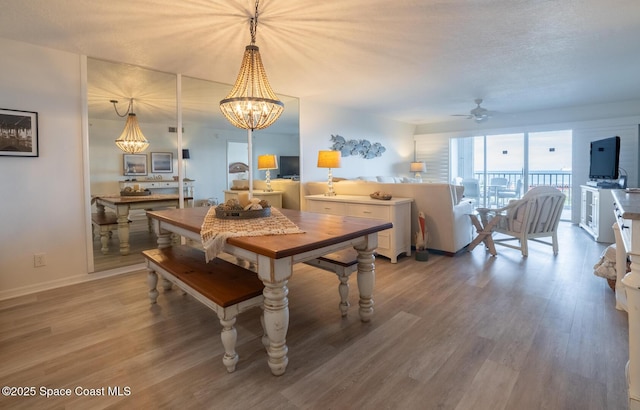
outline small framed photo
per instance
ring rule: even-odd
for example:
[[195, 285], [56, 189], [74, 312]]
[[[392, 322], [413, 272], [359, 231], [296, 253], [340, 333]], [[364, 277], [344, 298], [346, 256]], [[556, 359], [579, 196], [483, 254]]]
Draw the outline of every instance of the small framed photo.
[[147, 154], [123, 154], [124, 174], [126, 176], [130, 176], [147, 175]]
[[37, 112], [32, 112], [4, 109], [0, 109], [0, 156], [35, 157], [39, 157], [38, 144], [38, 135]]
[[164, 152], [151, 152], [151, 173], [173, 173], [173, 154]]

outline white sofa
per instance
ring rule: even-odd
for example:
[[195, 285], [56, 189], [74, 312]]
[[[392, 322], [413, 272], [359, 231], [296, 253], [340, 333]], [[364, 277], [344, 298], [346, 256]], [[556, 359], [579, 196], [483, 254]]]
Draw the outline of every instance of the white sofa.
[[[419, 230], [418, 219], [418, 212], [422, 211], [425, 215], [427, 229], [429, 233], [428, 249], [437, 251], [451, 256], [465, 247], [472, 241], [473, 233], [471, 222], [468, 214], [474, 211], [471, 201], [462, 198], [463, 187], [454, 185], [439, 183], [391, 183], [373, 182], [358, 180], [344, 180], [333, 183], [336, 194], [355, 195], [368, 195], [376, 191], [390, 193], [394, 197], [400, 197], [413, 198], [411, 227], [412, 225], [412, 244], [415, 245], [415, 233]], [[324, 194], [327, 190], [327, 182], [308, 182], [303, 184], [303, 195]], [[304, 210], [307, 202], [303, 202]]]

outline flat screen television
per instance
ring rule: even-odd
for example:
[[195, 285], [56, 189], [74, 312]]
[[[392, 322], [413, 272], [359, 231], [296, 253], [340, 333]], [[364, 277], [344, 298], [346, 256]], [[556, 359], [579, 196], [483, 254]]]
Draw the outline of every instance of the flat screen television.
[[299, 176], [300, 172], [299, 163], [299, 156], [280, 156], [279, 167], [280, 173], [280, 177], [285, 178], [291, 178]]
[[590, 161], [589, 178], [592, 180], [613, 180], [618, 179], [619, 175], [620, 137], [617, 136], [591, 142], [590, 153]]

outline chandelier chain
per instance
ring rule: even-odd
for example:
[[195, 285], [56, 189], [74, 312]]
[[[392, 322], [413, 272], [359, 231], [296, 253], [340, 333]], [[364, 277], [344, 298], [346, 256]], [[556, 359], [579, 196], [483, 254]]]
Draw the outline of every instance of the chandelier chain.
[[255, 7], [255, 16], [250, 19], [250, 24], [251, 44], [255, 46], [256, 39], [256, 35], [258, 20], [258, 14], [259, 0], [256, 0]]
[[109, 101], [113, 104], [116, 114], [120, 117], [124, 117], [127, 116], [131, 111], [132, 113], [133, 103], [133, 99], [132, 97], [129, 101], [128, 107], [126, 112], [124, 114], [120, 114], [116, 105], [118, 102], [117, 100], [113, 100]]

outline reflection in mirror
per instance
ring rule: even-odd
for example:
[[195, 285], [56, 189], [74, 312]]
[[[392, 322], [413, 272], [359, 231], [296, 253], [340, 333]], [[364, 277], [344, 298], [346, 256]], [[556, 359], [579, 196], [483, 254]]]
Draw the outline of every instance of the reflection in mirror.
[[[219, 202], [225, 201], [234, 181], [248, 178], [248, 172], [229, 173], [229, 166], [236, 161], [248, 164], [247, 131], [233, 126], [225, 119], [219, 108], [219, 101], [225, 97], [231, 86], [204, 80], [187, 77], [182, 77], [182, 110], [184, 131], [183, 138], [183, 148], [190, 149], [189, 166], [194, 179], [197, 193], [196, 205], [210, 203], [215, 200]], [[284, 113], [273, 125], [266, 129], [253, 131], [252, 149], [253, 153], [252, 170], [255, 191], [262, 191], [266, 188], [264, 171], [257, 171], [257, 156], [265, 154], [275, 154], [279, 156], [299, 156], [299, 103], [297, 98], [287, 96], [277, 95], [285, 105]], [[299, 210], [299, 181], [279, 180], [273, 177], [279, 174], [279, 169], [271, 171], [274, 190], [279, 188], [282, 192], [282, 206]]]
[[[87, 88], [89, 135], [89, 161], [91, 197], [93, 202], [92, 213], [97, 214], [105, 197], [118, 196], [125, 187], [144, 189], [154, 183], [154, 188], [164, 181], [173, 181], [173, 177], [179, 175], [176, 167], [177, 151], [176, 134], [169, 132], [169, 127], [176, 127], [176, 75], [164, 73], [124, 64], [118, 64], [95, 59], [87, 59]], [[94, 271], [102, 271], [144, 262], [139, 251], [156, 246], [156, 239], [149, 226], [143, 209], [129, 211], [125, 220], [128, 231], [129, 250], [120, 249], [125, 240], [120, 237], [116, 224], [111, 218], [117, 211], [115, 204], [104, 208], [106, 219], [96, 215], [92, 218]], [[134, 110], [142, 131], [150, 145], [145, 151], [133, 156], [127, 155], [115, 145], [115, 140], [122, 133], [126, 119], [118, 116], [110, 100], [118, 100], [117, 106], [121, 113], [126, 110], [130, 98], [134, 98]], [[175, 188], [152, 189], [149, 193], [177, 193], [177, 184]], [[157, 162], [170, 158], [169, 163]], [[152, 158], [152, 153], [158, 154]]]
[[[246, 181], [248, 177], [248, 142], [237, 142], [229, 141], [227, 147], [228, 177], [228, 181], [226, 189], [232, 189], [240, 186], [249, 185], [240, 182]], [[236, 182], [234, 187], [234, 181]]]
[[[227, 150], [228, 142], [247, 143], [247, 131], [232, 127], [219, 110], [219, 101], [225, 97], [232, 85], [181, 76], [181, 99], [183, 132], [182, 146], [178, 147], [176, 129], [177, 124], [176, 75], [124, 64], [114, 63], [89, 58], [87, 62], [87, 85], [88, 93], [90, 184], [92, 197], [104, 195], [119, 195], [121, 186], [128, 179], [127, 184], [141, 185], [167, 181], [177, 186], [178, 170], [178, 149], [189, 149], [189, 159], [184, 163], [188, 170], [188, 182], [195, 206], [208, 205], [215, 201], [223, 201], [229, 187], [228, 168], [230, 158]], [[106, 252], [100, 236], [100, 227], [96, 228], [92, 240], [94, 271], [102, 271], [142, 263], [141, 250], [156, 247], [156, 237], [149, 230], [143, 211], [131, 211], [129, 226], [129, 255], [120, 255], [120, 240], [115, 230], [106, 235]], [[299, 103], [297, 98], [278, 95], [285, 105], [285, 111], [275, 124], [267, 129], [253, 132], [253, 172], [256, 191], [264, 189], [264, 171], [257, 171], [257, 156], [268, 153], [284, 156], [299, 156]], [[146, 172], [138, 175], [124, 175], [124, 154], [115, 146], [115, 140], [122, 132], [125, 120], [117, 116], [109, 100], [117, 99], [123, 111], [129, 98], [134, 98], [135, 111], [142, 131], [151, 145], [143, 154], [147, 167]], [[282, 207], [300, 209], [299, 181], [275, 179], [281, 170], [271, 170], [273, 189], [282, 191]], [[163, 153], [171, 153], [171, 172], [165, 172], [167, 167], [154, 167], [151, 153], [160, 153], [159, 158], [167, 158]], [[154, 192], [163, 193], [176, 193], [177, 188], [164, 188]], [[94, 203], [93, 212], [97, 210]]]

